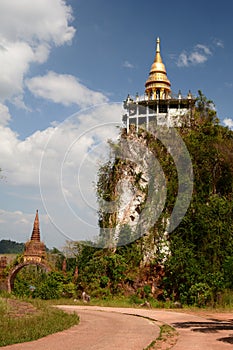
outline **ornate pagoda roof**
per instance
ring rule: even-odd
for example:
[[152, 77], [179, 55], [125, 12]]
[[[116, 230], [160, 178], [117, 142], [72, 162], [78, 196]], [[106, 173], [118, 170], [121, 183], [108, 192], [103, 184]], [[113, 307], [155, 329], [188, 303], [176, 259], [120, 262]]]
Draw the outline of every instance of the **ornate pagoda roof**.
[[157, 90], [161, 90], [165, 92], [166, 96], [167, 95], [171, 92], [170, 88], [171, 84], [167, 76], [165, 65], [163, 63], [162, 58], [160, 52], [160, 40], [161, 39], [157, 38], [156, 47], [156, 53], [155, 58], [150, 70], [149, 76], [145, 84], [145, 92], [148, 96], [149, 95], [156, 93]]
[[35, 218], [34, 222], [33, 229], [31, 237], [31, 241], [40, 242], [40, 235], [39, 220], [38, 211], [37, 209]]

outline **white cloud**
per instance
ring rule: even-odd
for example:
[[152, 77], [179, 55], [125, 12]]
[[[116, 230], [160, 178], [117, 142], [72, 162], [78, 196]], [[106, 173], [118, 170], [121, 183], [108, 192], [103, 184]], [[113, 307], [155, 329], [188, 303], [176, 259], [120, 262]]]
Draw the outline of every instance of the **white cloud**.
[[192, 52], [189, 57], [189, 59], [190, 63], [194, 65], [199, 64], [206, 62], [208, 58], [207, 57], [205, 54], [206, 53], [202, 53], [195, 51], [197, 52]]
[[[10, 239], [19, 242], [24, 243], [30, 239], [32, 232], [35, 215], [35, 212], [29, 213], [24, 212], [20, 211], [15, 211], [1, 210], [0, 208], [0, 220], [1, 226], [0, 235], [0, 239]], [[48, 233], [51, 232], [52, 228], [48, 218], [47, 214], [43, 214], [39, 211], [40, 231], [40, 235], [42, 241], [46, 240], [46, 244], [52, 247], [55, 246], [57, 241], [54, 240], [54, 231], [52, 236]]]
[[225, 86], [228, 88], [232, 88], [233, 87], [233, 83], [231, 82], [225, 82]]
[[211, 55], [212, 53], [210, 49], [206, 45], [198, 44], [196, 45], [196, 49], [203, 50], [206, 55]]
[[53, 42], [57, 45], [62, 45], [65, 43], [70, 41], [74, 36], [75, 30], [69, 23], [72, 19], [72, 11], [71, 7], [66, 5], [66, 1], [62, 0], [41, 0], [37, 1], [25, 0], [16, 1], [10, 0], [1, 0], [0, 9], [1, 7], [0, 16], [0, 35], [11, 42], [15, 42], [21, 40], [32, 43], [34, 45], [40, 42], [52, 43]]
[[229, 118], [225, 118], [223, 121], [223, 122], [227, 127], [232, 128], [233, 128], [233, 119]]
[[[59, 237], [56, 229], [43, 220], [44, 228], [44, 236], [51, 247], [61, 245], [65, 238], [78, 239], [92, 238], [98, 233], [96, 197], [94, 183], [96, 179], [99, 163], [107, 158], [108, 152], [107, 139], [117, 137], [119, 132], [115, 125], [120, 125], [122, 110], [122, 104], [105, 104], [97, 107], [84, 110], [73, 116], [61, 124], [36, 132], [24, 140], [20, 140], [17, 134], [6, 125], [9, 116], [7, 108], [2, 107], [3, 113], [6, 113], [5, 120], [0, 127], [0, 151], [1, 167], [7, 183], [1, 183], [2, 188], [7, 188], [8, 195], [23, 204], [26, 198], [27, 206], [31, 208], [32, 212], [42, 205], [37, 191], [41, 190], [42, 198], [48, 214], [54, 224], [63, 233]], [[17, 241], [24, 241], [25, 233], [30, 234], [30, 228], [33, 222], [34, 215], [12, 211], [0, 216], [4, 222], [1, 226], [0, 234], [6, 233]], [[19, 226], [15, 235], [17, 223]], [[32, 196], [35, 191], [37, 196]], [[31, 194], [31, 199], [28, 195]]]
[[222, 40], [220, 39], [214, 39], [214, 43], [217, 47], [222, 48], [224, 48], [224, 44]]
[[[1, 232], [0, 230], [1, 238], [2, 239], [7, 239], [10, 237], [7, 235], [11, 234], [13, 235], [11, 239], [15, 240], [19, 242], [24, 242], [30, 238], [30, 233], [29, 233], [33, 223], [33, 217], [30, 215], [26, 214], [21, 211], [12, 211], [12, 212], [5, 210], [1, 210], [0, 208]], [[10, 228], [9, 226], [9, 222], [11, 223]], [[25, 235], [25, 230], [28, 234]], [[15, 228], [15, 232], [13, 231]], [[18, 230], [17, 228], [18, 225]]]
[[[101, 143], [112, 137], [115, 133], [109, 127], [109, 123], [116, 122], [120, 122], [121, 116], [121, 105], [110, 105], [106, 104], [93, 109], [88, 110], [78, 113], [76, 116], [55, 127], [50, 127], [42, 131], [37, 131], [29, 137], [24, 140], [20, 140], [17, 134], [5, 125], [7, 121], [10, 117], [6, 108], [2, 106], [4, 118], [3, 125], [0, 125], [0, 151], [1, 167], [6, 177], [8, 186], [39, 186], [39, 181], [40, 165], [42, 154], [47, 161], [46, 165], [43, 169], [46, 186], [52, 186], [59, 184], [60, 168], [65, 154], [71, 145], [72, 146], [73, 164], [69, 163], [69, 167], [78, 166], [89, 151], [96, 143]], [[93, 129], [93, 133], [88, 131]]]
[[196, 65], [201, 64], [207, 61], [210, 55], [212, 55], [212, 53], [209, 47], [205, 45], [199, 44], [197, 44], [192, 51], [188, 53], [185, 51], [182, 52], [179, 56], [177, 62], [177, 66], [182, 67], [187, 67], [191, 65]]
[[101, 103], [107, 102], [107, 97], [99, 92], [95, 92], [89, 89], [82, 84], [74, 77], [70, 75], [64, 74], [58, 74], [54, 72], [50, 71], [46, 75], [42, 76], [38, 76], [33, 78], [26, 81], [26, 84], [29, 90], [37, 97], [41, 97], [52, 101], [56, 103], [60, 103], [66, 106], [68, 106], [72, 104], [76, 104], [83, 108], [84, 107]]
[[[6, 0], [1, 0], [0, 5], [0, 89], [1, 103], [8, 99], [12, 102], [23, 100], [24, 79], [29, 70], [30, 66], [33, 62], [40, 64], [45, 62], [48, 58], [52, 45], [62, 45], [71, 41], [76, 30], [68, 24], [72, 18], [71, 7], [66, 5], [65, 1], [61, 0], [41, 0], [37, 1], [25, 0], [18, 1]], [[17, 106], [24, 107], [23, 102]]]
[[179, 67], [186, 66], [188, 66], [189, 65], [188, 56], [185, 52], [182, 52], [179, 56], [177, 64]]
[[132, 69], [135, 68], [133, 64], [126, 60], [126, 61], [123, 62], [123, 67], [126, 68]]
[[8, 107], [0, 103], [0, 125], [4, 125], [4, 126], [8, 124], [11, 118], [11, 115], [10, 115]]

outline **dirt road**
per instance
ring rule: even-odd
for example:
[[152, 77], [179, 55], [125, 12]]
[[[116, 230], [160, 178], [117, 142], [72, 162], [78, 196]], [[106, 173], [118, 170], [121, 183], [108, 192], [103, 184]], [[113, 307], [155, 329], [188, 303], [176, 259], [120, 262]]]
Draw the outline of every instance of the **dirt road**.
[[33, 342], [3, 347], [1, 349], [16, 350], [91, 350], [114, 350], [118, 349], [123, 350], [141, 350], [145, 348], [154, 340], [158, 337], [159, 333], [158, 321], [169, 324], [176, 328], [179, 333], [178, 341], [172, 349], [177, 350], [219, 350], [232, 349], [233, 339], [233, 320], [231, 314], [224, 314], [222, 318], [214, 319], [211, 314], [208, 318], [180, 312], [160, 310], [154, 310], [99, 307], [89, 306], [69, 306], [60, 306], [63, 310], [70, 311], [76, 311], [80, 316], [80, 324], [66, 331], [54, 334]]

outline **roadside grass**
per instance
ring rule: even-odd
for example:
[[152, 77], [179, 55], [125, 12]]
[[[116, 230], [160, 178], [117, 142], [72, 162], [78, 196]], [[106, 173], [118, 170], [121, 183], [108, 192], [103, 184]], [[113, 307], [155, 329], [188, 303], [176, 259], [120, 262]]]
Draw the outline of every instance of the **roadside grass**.
[[[52, 307], [40, 300], [30, 300], [30, 308], [34, 307], [36, 312], [30, 313], [25, 312], [23, 315], [17, 316], [19, 315], [14, 314], [14, 310], [7, 300], [7, 299], [0, 298], [0, 346], [4, 346], [17, 343], [32, 341], [53, 333], [67, 329], [74, 325], [78, 324], [79, 318], [76, 313], [69, 314], [64, 312], [63, 311]], [[21, 301], [19, 299], [17, 301], [19, 305]], [[25, 307], [25, 299], [23, 303]]]
[[162, 324], [161, 326], [160, 324], [160, 332], [159, 337], [155, 340], [150, 343], [144, 350], [160, 350], [164, 349], [168, 350], [172, 348], [176, 343], [179, 335], [177, 331], [172, 327], [166, 324]]
[[[143, 304], [145, 300], [135, 297], [125, 297], [121, 296], [108, 298], [91, 298], [91, 302], [85, 305], [81, 299], [66, 298], [55, 300], [49, 300], [43, 301], [39, 299], [19, 299], [6, 293], [0, 293], [0, 347], [12, 344], [35, 340], [50, 334], [67, 329], [74, 325], [78, 324], [79, 318], [76, 313], [69, 314], [59, 309], [53, 307], [53, 305], [65, 304], [76, 305], [105, 306], [111, 307], [138, 308]], [[197, 312], [202, 310], [218, 312], [219, 311], [232, 311], [233, 307], [233, 292], [228, 290], [214, 307], [208, 306], [201, 308], [193, 306], [183, 306], [183, 311]], [[160, 349], [161, 344], [174, 344], [177, 335], [175, 330], [170, 325], [160, 325], [160, 336], [145, 349]], [[157, 308], [170, 309], [178, 309], [172, 301], [162, 302], [148, 298], [152, 309]], [[20, 310], [17, 309], [17, 302]]]
[[[84, 305], [96, 306], [115, 307], [121, 307], [130, 308], [134, 307], [136, 308], [138, 307], [146, 301], [146, 299], [144, 299], [138, 298], [134, 296], [128, 297], [121, 296], [117, 296], [115, 297], [91, 298], [90, 302]], [[81, 298], [79, 299], [72, 298], [70, 299], [62, 298], [64, 299], [51, 300], [46, 301], [55, 305], [59, 304], [83, 305], [84, 304]], [[151, 299], [147, 301], [149, 301], [152, 308], [166, 308], [166, 309], [174, 307], [174, 303], [170, 302], [161, 302], [154, 299]]]

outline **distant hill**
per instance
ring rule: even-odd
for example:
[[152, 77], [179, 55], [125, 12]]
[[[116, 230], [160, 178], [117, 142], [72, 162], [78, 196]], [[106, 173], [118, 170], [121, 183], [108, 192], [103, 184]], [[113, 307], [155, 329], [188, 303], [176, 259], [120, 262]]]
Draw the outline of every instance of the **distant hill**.
[[24, 243], [19, 243], [14, 241], [8, 240], [1, 240], [0, 243], [0, 254], [15, 254], [22, 253], [24, 249]]

